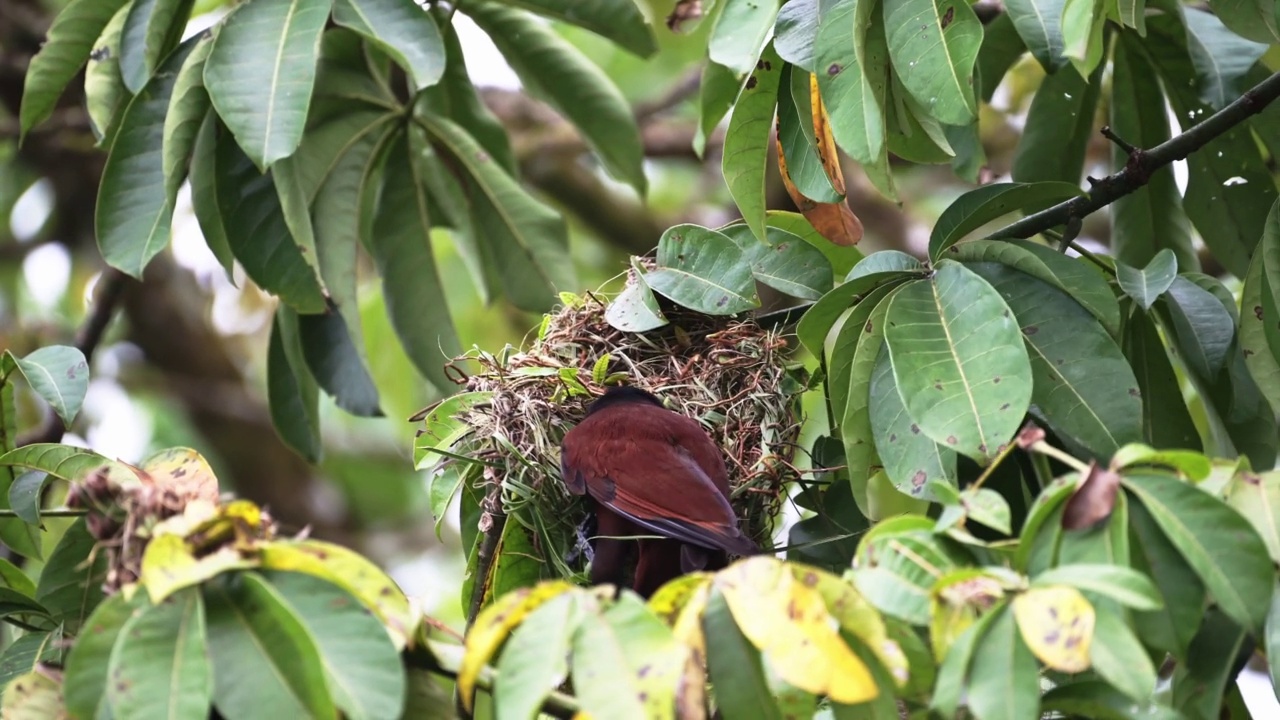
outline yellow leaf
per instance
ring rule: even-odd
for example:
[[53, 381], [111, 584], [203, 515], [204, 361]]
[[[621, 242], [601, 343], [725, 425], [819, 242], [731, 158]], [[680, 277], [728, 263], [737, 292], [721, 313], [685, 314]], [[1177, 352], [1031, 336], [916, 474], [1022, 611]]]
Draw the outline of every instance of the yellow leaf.
[[64, 702], [61, 682], [51, 677], [41, 670], [34, 670], [13, 679], [3, 691], [3, 701], [0, 705], [0, 716], [7, 720], [64, 720], [69, 717]]
[[253, 567], [256, 563], [243, 557], [235, 548], [226, 547], [197, 559], [191, 548], [181, 536], [176, 534], [163, 534], [152, 539], [148, 544], [141, 563], [139, 582], [147, 591], [152, 603], [157, 604], [173, 593], [183, 588], [198, 584], [229, 570]]
[[819, 82], [817, 76], [811, 73], [809, 77], [810, 83], [810, 104], [818, 157], [836, 192], [842, 195], [846, 194], [846, 189], [837, 146], [833, 136], [828, 115], [819, 90]]
[[679, 577], [667, 583], [658, 589], [648, 601], [649, 609], [669, 625], [674, 625], [683, 608], [690, 602], [696, 592], [711, 579], [712, 575], [704, 572], [694, 572]]
[[904, 686], [909, 677], [909, 664], [906, 656], [897, 642], [888, 637], [887, 629], [880, 614], [851, 584], [828, 572], [798, 563], [789, 563], [794, 579], [818, 592], [831, 616], [836, 620], [842, 630], [855, 636], [874, 653], [899, 686]]
[[1078, 673], [1090, 668], [1089, 652], [1095, 625], [1095, 611], [1087, 599], [1075, 588], [1064, 586], [1050, 586], [1031, 589], [1013, 598], [1013, 610], [1022, 637], [1035, 656], [1050, 668], [1067, 673]]
[[356, 552], [334, 544], [316, 540], [286, 540], [263, 543], [260, 547], [261, 566], [266, 569], [307, 573], [326, 580], [346, 590], [358, 599], [383, 622], [397, 650], [403, 650], [417, 623], [417, 616], [403, 592], [385, 572]]
[[206, 460], [196, 451], [190, 448], [176, 447], [161, 451], [147, 458], [141, 465], [144, 483], [172, 488], [185, 498], [200, 499], [215, 503], [219, 497], [219, 489], [217, 480]]
[[530, 588], [522, 588], [501, 596], [479, 613], [465, 640], [465, 653], [457, 675], [457, 688], [465, 709], [471, 711], [476, 679], [484, 667], [497, 651], [510, 633], [527, 615], [547, 601], [564, 593], [575, 590], [574, 586], [562, 581], [547, 581]]
[[821, 594], [804, 583], [795, 581], [780, 560], [767, 556], [758, 556], [736, 563], [717, 575], [715, 585], [723, 594], [734, 618], [744, 635], [755, 646], [779, 677], [797, 688], [816, 695], [826, 695], [834, 702], [854, 704], [874, 699], [879, 691], [868, 669], [839, 636]]
[[999, 580], [974, 570], [966, 569], [947, 574], [937, 582], [931, 592], [930, 639], [935, 657], [940, 663], [956, 639], [975, 622], [981, 613], [988, 609], [1005, 594]]

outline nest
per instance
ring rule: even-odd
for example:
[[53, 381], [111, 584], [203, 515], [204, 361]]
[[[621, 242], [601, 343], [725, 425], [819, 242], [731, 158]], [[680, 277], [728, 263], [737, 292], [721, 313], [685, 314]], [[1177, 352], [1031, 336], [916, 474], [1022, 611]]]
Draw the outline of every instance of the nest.
[[799, 397], [804, 388], [800, 368], [789, 364], [783, 335], [749, 320], [713, 317], [678, 308], [663, 308], [670, 324], [646, 333], [622, 332], [605, 321], [606, 303], [592, 294], [584, 298], [573, 298], [544, 320], [536, 339], [526, 351], [492, 354], [475, 351], [459, 359], [478, 365], [478, 371], [461, 379], [468, 391], [493, 393], [490, 400], [467, 409], [460, 417], [472, 431], [452, 452], [478, 462], [468, 466], [466, 481], [483, 487], [483, 498], [502, 507], [481, 507], [480, 531], [488, 531], [492, 513], [503, 512], [531, 530], [540, 556], [563, 577], [580, 578], [585, 570], [587, 504], [567, 491], [560, 477], [560, 443], [565, 433], [584, 417], [588, 404], [609, 385], [629, 384], [655, 393], [670, 409], [700, 421], [724, 453], [731, 486], [731, 501], [746, 535], [768, 548], [787, 485], [800, 475], [792, 463], [800, 430]]

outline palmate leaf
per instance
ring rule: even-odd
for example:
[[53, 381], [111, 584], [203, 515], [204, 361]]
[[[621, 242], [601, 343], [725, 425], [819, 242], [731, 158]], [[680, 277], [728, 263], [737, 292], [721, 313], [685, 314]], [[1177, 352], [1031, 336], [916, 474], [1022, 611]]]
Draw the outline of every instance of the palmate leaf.
[[884, 18], [890, 56], [895, 70], [910, 93], [937, 120], [945, 124], [964, 125], [976, 118], [977, 104], [973, 89], [973, 72], [982, 38], [982, 25], [968, 3], [949, 0], [886, 0], [884, 4]]
[[888, 314], [885, 335], [899, 389], [912, 420], [935, 442], [982, 462], [994, 456], [1019, 428], [1032, 395], [1032, 369], [1017, 325], [1006, 303], [987, 282], [954, 261], [942, 260], [929, 280], [908, 284], [894, 296]]
[[293, 153], [301, 139], [315, 81], [321, 34], [327, 21], [332, 0], [289, 0], [285, 2], [251, 2], [237, 7], [223, 23], [205, 67], [205, 83], [214, 107], [254, 165], [263, 172], [277, 160]]
[[1005, 299], [1018, 321], [1029, 353], [1034, 379], [1032, 403], [1053, 431], [1077, 450], [1106, 461], [1119, 447], [1142, 439], [1142, 403], [1138, 383], [1118, 345], [1089, 313], [1062, 291], [1016, 270], [994, 263], [974, 263], [966, 266], [990, 283]]
[[468, 5], [465, 11], [493, 40], [531, 94], [545, 101], [571, 121], [602, 160], [609, 172], [643, 194], [647, 185], [642, 164], [644, 152], [634, 115], [621, 92], [603, 71], [572, 45], [529, 14], [494, 3], [476, 2]]
[[120, 8], [126, 4], [126, 0], [73, 0], [58, 12], [39, 52], [32, 58], [24, 78], [23, 97], [19, 115], [20, 131], [22, 138], [36, 125], [49, 117], [63, 91], [87, 60], [95, 42]]

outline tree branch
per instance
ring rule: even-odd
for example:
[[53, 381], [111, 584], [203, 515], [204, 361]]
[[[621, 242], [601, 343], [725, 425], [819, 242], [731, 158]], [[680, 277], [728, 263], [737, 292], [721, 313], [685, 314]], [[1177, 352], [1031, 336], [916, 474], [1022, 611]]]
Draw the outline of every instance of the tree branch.
[[1072, 218], [1080, 219], [1145, 186], [1155, 172], [1176, 161], [1181, 160], [1252, 116], [1259, 113], [1280, 95], [1280, 71], [1244, 93], [1241, 97], [1188, 130], [1149, 150], [1135, 149], [1125, 167], [1118, 172], [1096, 181], [1090, 180], [1093, 186], [1088, 195], [1077, 197], [1028, 216], [989, 235], [986, 239], [1023, 239], [1068, 222]]
[[[113, 268], [108, 268], [102, 274], [97, 284], [95, 300], [81, 327], [76, 334], [75, 347], [83, 353], [87, 362], [91, 362], [95, 351], [100, 343], [131, 278], [122, 272]], [[57, 443], [66, 431], [66, 426], [56, 413], [50, 413], [47, 421], [41, 428], [17, 439], [17, 447], [38, 443]]]

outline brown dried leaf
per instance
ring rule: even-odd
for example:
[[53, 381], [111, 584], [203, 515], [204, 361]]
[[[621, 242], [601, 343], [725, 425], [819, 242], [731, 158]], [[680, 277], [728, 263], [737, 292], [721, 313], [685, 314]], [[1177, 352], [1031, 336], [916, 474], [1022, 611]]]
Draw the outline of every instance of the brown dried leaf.
[[[780, 172], [784, 185], [793, 202], [805, 218], [822, 236], [836, 245], [845, 246], [855, 245], [862, 238], [863, 230], [861, 222], [845, 202], [831, 203], [818, 203], [804, 196], [793, 184], [788, 174], [784, 153], [779, 146], [776, 154]], [[843, 188], [843, 181], [841, 177], [837, 189]]]
[[1091, 527], [1108, 518], [1114, 509], [1115, 501], [1121, 479], [1119, 475], [1092, 462], [1089, 470], [1067, 502], [1062, 519], [1062, 527], [1067, 530], [1077, 530]]

